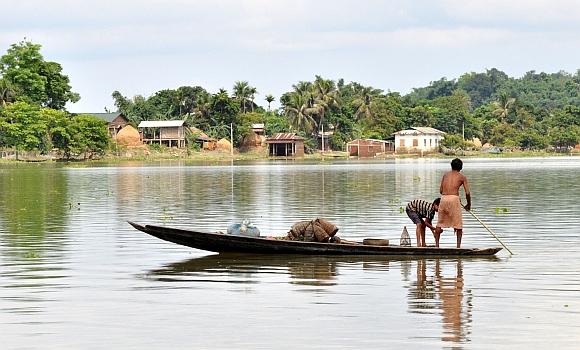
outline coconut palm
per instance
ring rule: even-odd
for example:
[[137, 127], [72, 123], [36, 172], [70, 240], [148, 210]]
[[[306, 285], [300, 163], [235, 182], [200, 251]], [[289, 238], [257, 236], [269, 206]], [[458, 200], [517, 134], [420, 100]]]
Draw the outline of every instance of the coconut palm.
[[301, 81], [292, 86], [295, 92], [301, 94], [308, 92], [311, 92], [312, 88], [312, 84], [311, 82]]
[[240, 103], [240, 107], [245, 114], [249, 105], [253, 112], [255, 103], [253, 101], [257, 92], [256, 88], [249, 85], [248, 81], [238, 81], [234, 83], [233, 91], [233, 95], [234, 99]]
[[327, 80], [317, 75], [315, 81], [313, 85], [313, 94], [314, 100], [312, 101], [312, 105], [316, 110], [316, 114], [318, 118], [318, 124], [322, 126], [324, 123], [324, 118], [326, 113], [331, 109], [338, 106], [338, 92], [335, 84], [333, 80]]
[[246, 108], [247, 102], [251, 101], [250, 100], [250, 91], [249, 89], [250, 87], [247, 81], [238, 81], [234, 83], [233, 92], [233, 97], [239, 102], [243, 112], [244, 113], [246, 112]]
[[508, 115], [514, 104], [516, 100], [515, 98], [509, 96], [506, 92], [502, 92], [499, 97], [499, 100], [492, 103], [493, 109], [493, 115], [498, 116], [501, 122], [506, 122]]
[[372, 118], [372, 112], [371, 108], [373, 103], [373, 99], [376, 94], [375, 88], [367, 87], [361, 87], [356, 92], [356, 96], [352, 103], [356, 109], [354, 114], [355, 118], [359, 120], [365, 118]]
[[265, 99], [268, 103], [268, 111], [272, 110], [271, 109], [271, 102], [272, 102], [276, 99], [272, 96], [274, 95], [269, 94], [265, 96]]
[[254, 102], [255, 96], [257, 93], [257, 89], [254, 87], [250, 87], [249, 89], [251, 105], [251, 111], [254, 112], [255, 103]]
[[312, 116], [316, 113], [315, 108], [309, 106], [309, 98], [308, 94], [301, 94], [294, 92], [287, 95], [282, 106], [284, 113], [290, 120], [291, 128], [298, 130], [303, 130], [308, 133], [312, 132], [317, 123]]

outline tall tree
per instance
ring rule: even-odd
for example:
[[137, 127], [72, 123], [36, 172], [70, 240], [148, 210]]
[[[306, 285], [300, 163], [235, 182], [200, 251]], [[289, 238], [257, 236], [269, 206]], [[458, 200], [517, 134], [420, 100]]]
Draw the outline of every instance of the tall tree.
[[62, 74], [62, 69], [61, 65], [55, 62], [45, 61], [40, 52], [41, 46], [24, 40], [19, 43], [12, 45], [0, 59], [0, 73], [2, 77], [13, 85], [18, 93], [15, 99], [24, 101], [41, 106], [57, 109], [64, 109], [67, 102], [77, 102], [81, 97], [76, 93], [72, 92], [68, 76]]
[[268, 111], [271, 111], [271, 101], [272, 103], [275, 99], [273, 95], [269, 94], [265, 96], [265, 100], [267, 101], [268, 105]]

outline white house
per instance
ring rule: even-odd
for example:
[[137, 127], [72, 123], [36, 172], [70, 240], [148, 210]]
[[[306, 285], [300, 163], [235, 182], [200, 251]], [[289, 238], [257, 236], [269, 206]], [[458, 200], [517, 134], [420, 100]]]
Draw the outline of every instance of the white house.
[[395, 137], [395, 153], [413, 153], [434, 152], [438, 151], [440, 143], [444, 138], [445, 132], [429, 127], [412, 127], [411, 129], [403, 130], [394, 133]]

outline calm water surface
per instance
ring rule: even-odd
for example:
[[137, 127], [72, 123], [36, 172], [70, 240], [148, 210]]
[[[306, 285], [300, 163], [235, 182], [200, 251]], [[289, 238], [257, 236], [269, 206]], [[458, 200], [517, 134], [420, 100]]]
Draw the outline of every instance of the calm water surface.
[[[132, 229], [125, 220], [224, 231], [228, 224], [250, 218], [266, 235], [283, 235], [295, 221], [322, 216], [340, 226], [339, 237], [354, 239], [369, 237], [398, 239], [405, 224], [412, 234], [413, 225], [400, 208], [414, 198], [434, 199], [438, 194], [440, 176], [449, 168], [449, 160], [346, 161], [317, 163], [297, 162], [269, 162], [249, 164], [205, 165], [186, 163], [125, 163], [106, 166], [0, 164], [0, 342], [2, 349], [258, 349], [378, 349], [391, 348], [422, 349], [452, 348], [477, 349], [578, 349], [580, 345], [580, 158], [465, 159], [464, 172], [471, 182], [475, 213], [498, 233], [516, 255], [510, 256], [504, 250], [494, 259], [416, 259], [337, 257], [215, 255], [161, 241]], [[464, 247], [495, 246], [499, 244], [473, 219], [465, 214]], [[454, 246], [454, 235], [447, 230], [442, 237], [443, 246]], [[428, 232], [428, 244], [434, 241]]]

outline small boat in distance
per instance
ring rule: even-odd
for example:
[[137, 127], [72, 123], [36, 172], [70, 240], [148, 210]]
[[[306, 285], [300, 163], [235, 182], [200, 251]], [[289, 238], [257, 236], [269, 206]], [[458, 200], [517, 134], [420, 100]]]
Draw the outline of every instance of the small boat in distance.
[[129, 221], [128, 223], [138, 230], [166, 241], [202, 250], [219, 253], [282, 254], [325, 255], [379, 255], [402, 256], [491, 256], [503, 249], [501, 247], [485, 248], [447, 248], [425, 247], [410, 247], [389, 245], [385, 246], [370, 245], [354, 242], [346, 243], [327, 243], [294, 241], [269, 238], [230, 235], [218, 232], [208, 232], [152, 225], [142, 225]]

